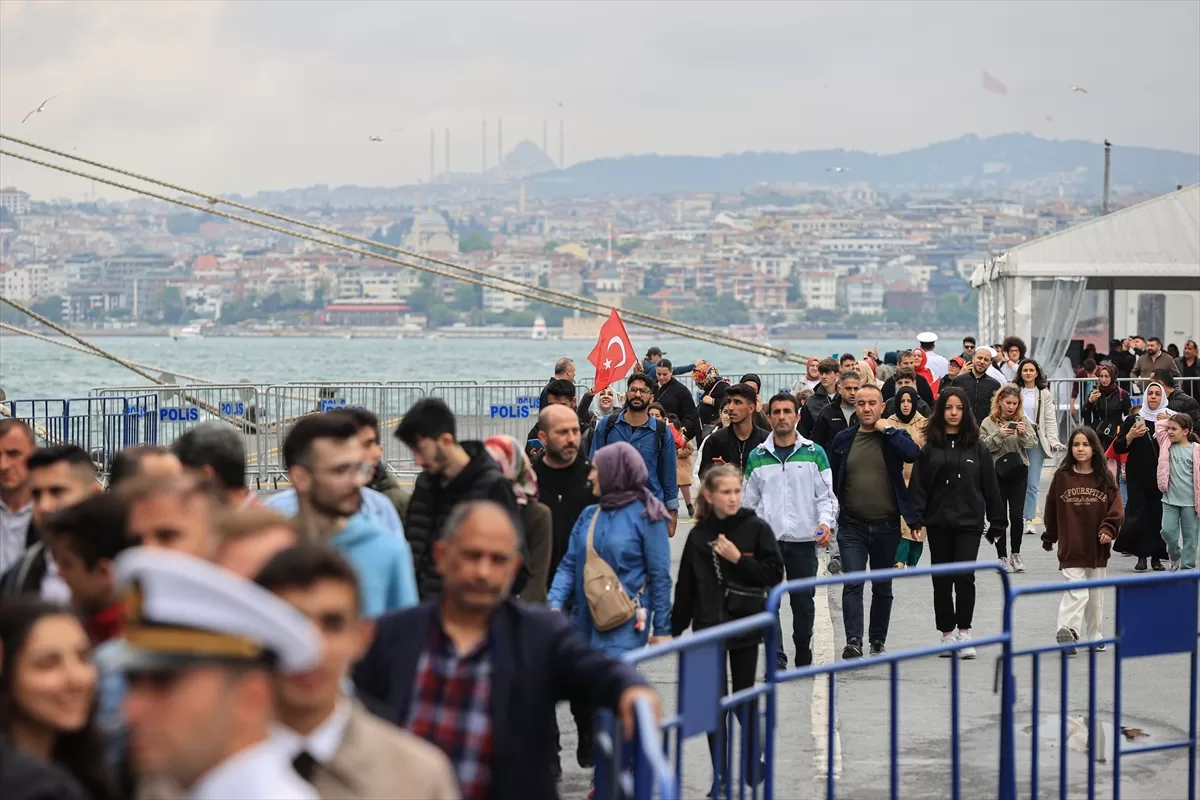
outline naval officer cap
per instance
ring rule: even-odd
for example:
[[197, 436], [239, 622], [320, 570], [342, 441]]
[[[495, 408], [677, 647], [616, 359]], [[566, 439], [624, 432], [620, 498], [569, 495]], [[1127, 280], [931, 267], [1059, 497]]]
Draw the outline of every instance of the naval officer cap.
[[937, 333], [926, 331], [918, 334], [917, 338], [919, 343], [924, 344], [934, 344], [938, 339]]
[[315, 668], [321, 655], [319, 633], [301, 613], [267, 590], [211, 563], [180, 553], [158, 549], [131, 548], [119, 555], [116, 561], [116, 582], [124, 597], [126, 621], [122, 652], [117, 657], [117, 668], [129, 672], [175, 671], [201, 663], [251, 666], [262, 665], [288, 674]]

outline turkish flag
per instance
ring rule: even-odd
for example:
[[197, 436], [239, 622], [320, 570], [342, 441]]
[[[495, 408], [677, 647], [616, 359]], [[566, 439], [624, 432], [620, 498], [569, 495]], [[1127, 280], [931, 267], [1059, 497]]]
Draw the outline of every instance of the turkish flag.
[[636, 355], [618, 311], [613, 309], [609, 317], [601, 327], [597, 343], [587, 360], [595, 367], [596, 373], [594, 390], [598, 392], [627, 375], [633, 367]]

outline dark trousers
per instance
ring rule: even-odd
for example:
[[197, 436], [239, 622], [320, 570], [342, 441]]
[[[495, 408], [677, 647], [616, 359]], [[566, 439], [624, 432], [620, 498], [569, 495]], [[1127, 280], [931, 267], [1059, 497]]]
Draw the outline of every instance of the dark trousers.
[[[750, 687], [755, 683], [758, 649], [757, 645], [727, 650], [729, 683], [732, 683], [732, 694]], [[751, 733], [745, 730], [748, 709], [740, 706], [735, 712], [742, 730], [743, 775], [748, 777], [755, 774], [758, 769], [758, 755], [764, 750], [764, 743], [760, 740], [751, 743]], [[714, 786], [718, 775], [724, 771], [725, 759], [716, 749], [716, 734], [711, 732], [707, 736], [714, 769]], [[725, 747], [728, 751], [735, 752], [736, 738], [733, 742], [725, 741]], [[719, 725], [726, 726], [725, 716], [721, 715]], [[726, 739], [730, 736], [726, 727]]]
[[[893, 568], [901, 533], [899, 520], [876, 523], [867, 523], [844, 516], [838, 534], [844, 573], [865, 572], [869, 566], [871, 570], [885, 570]], [[873, 581], [869, 628], [869, 642], [886, 642], [893, 598], [891, 581]], [[846, 638], [862, 641], [863, 629], [863, 582], [845, 583], [843, 590], [843, 619]]]
[[[976, 594], [974, 573], [964, 573], [957, 576], [932, 576], [935, 619], [938, 630], [943, 633], [953, 632], [956, 628], [964, 630], [970, 629], [972, 625]], [[932, 564], [976, 561], [982, 535], [980, 531], [928, 528], [927, 535]]]
[[[1024, 533], [1024, 507], [1028, 478], [1028, 467], [1021, 466], [1003, 478], [998, 478], [998, 484], [1004, 506], [1007, 510], [1009, 533], [1012, 554], [1021, 553], [1021, 544]], [[1002, 537], [995, 542], [999, 558], [1007, 558], [1008, 552], [1004, 538]]]
[[[814, 598], [815, 591], [810, 589], [788, 593], [793, 619], [793, 640], [796, 652], [797, 663], [803, 662], [802, 655], [807, 655], [811, 661], [811, 641], [815, 612]], [[817, 546], [815, 542], [802, 542], [780, 541], [778, 543], [784, 564], [786, 581], [816, 577], [818, 567]], [[777, 616], [776, 622], [778, 647], [777, 659], [781, 662], [787, 658], [783, 642], [781, 624]]]
[[[594, 715], [595, 709], [577, 701], [570, 701], [570, 709], [576, 725], [578, 734], [577, 764], [580, 760], [578, 756], [584, 753], [588, 754], [590, 761], [594, 748]], [[555, 715], [554, 724], [555, 751], [561, 755], [561, 738], [557, 720]], [[579, 767], [586, 767], [587, 763], [579, 763]], [[561, 758], [558, 765], [561, 773]]]

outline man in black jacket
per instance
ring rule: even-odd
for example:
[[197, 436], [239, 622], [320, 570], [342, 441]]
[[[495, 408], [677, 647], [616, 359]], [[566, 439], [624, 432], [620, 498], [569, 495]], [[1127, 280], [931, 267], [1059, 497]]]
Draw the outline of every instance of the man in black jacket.
[[[437, 398], [427, 398], [416, 403], [404, 416], [394, 434], [413, 452], [416, 465], [423, 470], [416, 479], [409, 507], [405, 535], [411, 547], [420, 596], [425, 599], [440, 592], [442, 583], [433, 562], [433, 546], [446, 520], [457, 505], [474, 500], [489, 500], [508, 510], [518, 535], [522, 553], [527, 552], [521, 518], [511, 487], [480, 441], [456, 441], [456, 419], [443, 401]], [[519, 594], [529, 577], [529, 570], [524, 559], [521, 563], [513, 590]]]
[[837, 434], [858, 423], [855, 406], [857, 394], [861, 384], [861, 377], [856, 371], [848, 370], [841, 373], [838, 390], [839, 394], [838, 402], [830, 404], [822, 411], [813, 428], [811, 440], [822, 447], [828, 453]]
[[[544, 409], [552, 405], [562, 405], [574, 410], [577, 404], [576, 390], [574, 382], [560, 378], [556, 378], [547, 384], [540, 396], [540, 408]], [[536, 422], [530, 430], [523, 445], [527, 456], [532, 460], [540, 448], [537, 443], [539, 426]]]
[[36, 532], [45, 530], [45, 520], [53, 514], [102, 491], [93, 461], [81, 447], [67, 444], [41, 448], [33, 452], [26, 462], [33, 508], [30, 529], [34, 531], [33, 540], [20, 558], [16, 560], [0, 582], [0, 595], [7, 597], [22, 595], [38, 596], [65, 604], [70, 599], [70, 590], [60, 577], [51, 557], [47, 543]]
[[673, 367], [670, 361], [664, 358], [659, 361], [656, 367], [657, 386], [655, 388], [655, 401], [662, 405], [668, 415], [675, 414], [684, 424], [684, 433], [689, 439], [694, 437], [697, 432], [691, 430], [687, 422], [692, 421], [696, 411], [696, 406], [690, 390], [674, 377]]
[[799, 430], [802, 435], [810, 439], [816, 420], [836, 395], [840, 368], [839, 362], [832, 358], [826, 358], [819, 361], [818, 368], [820, 381], [814, 388], [813, 393], [806, 402], [801, 414], [799, 425]]
[[977, 348], [969, 370], [964, 370], [952, 384], [963, 390], [967, 396], [977, 424], [990, 414], [992, 397], [1000, 388], [1000, 383], [986, 373], [991, 365], [991, 350], [982, 347]]
[[[928, 419], [931, 415], [931, 405], [919, 396], [918, 377], [910, 367], [902, 367], [897, 370], [893, 379], [894, 385], [894, 391], [897, 395], [902, 388], [909, 387], [918, 392], [917, 407], [916, 411]], [[895, 415], [896, 395], [887, 400], [883, 414], [884, 419]]]
[[912, 370], [913, 387], [917, 389], [919, 398], [931, 408], [935, 401], [931, 385], [923, 376], [915, 374], [920, 357], [915, 350], [904, 350], [899, 353], [899, 365], [895, 374], [883, 383], [881, 389], [883, 398], [885, 402], [889, 401], [894, 398], [900, 387], [897, 383], [903, 371]]
[[[627, 734], [632, 732], [636, 702], [645, 701], [656, 716], [662, 716], [659, 698], [631, 666], [589, 647], [563, 613], [512, 602], [509, 589], [521, 563], [517, 535], [507, 510], [487, 501], [462, 504], [453, 513], [442, 536], [434, 545], [434, 558], [445, 583], [440, 598], [380, 618], [372, 646], [353, 673], [357, 692], [382, 704], [388, 720], [442, 748], [451, 759], [464, 797], [489, 797], [498, 800], [539, 800], [557, 797], [553, 764], [555, 704], [562, 700], [617, 710]], [[460, 745], [481, 735], [491, 742], [490, 752], [482, 755], [477, 747]], [[468, 684], [468, 691], [448, 691], [453, 684]], [[478, 695], [490, 698], [484, 703], [476, 702]]]
[[[543, 445], [540, 456], [533, 461], [533, 468], [538, 480], [539, 501], [550, 508], [552, 519], [552, 544], [549, 574], [551, 581], [568, 547], [570, 535], [582, 511], [596, 501], [589, 478], [591, 463], [581, 455], [581, 438], [578, 418], [565, 407], [549, 406], [540, 411], [538, 438]], [[578, 732], [577, 763], [582, 768], [589, 769], [594, 767], [592, 709], [573, 703], [571, 708]], [[556, 734], [556, 752], [562, 750]]]
[[1200, 402], [1177, 387], [1177, 378], [1170, 369], [1159, 369], [1154, 371], [1153, 376], [1154, 381], [1161, 383], [1165, 389], [1168, 399], [1168, 409], [1179, 414], [1186, 414], [1196, 423], [1200, 423]]
[[738, 383], [727, 390], [724, 408], [729, 418], [729, 425], [713, 433], [702, 445], [699, 472], [701, 479], [712, 466], [727, 464], [737, 467], [740, 473], [744, 474], [748, 458], [757, 446], [766, 440], [769, 433], [754, 424], [754, 413], [757, 395], [752, 386]]

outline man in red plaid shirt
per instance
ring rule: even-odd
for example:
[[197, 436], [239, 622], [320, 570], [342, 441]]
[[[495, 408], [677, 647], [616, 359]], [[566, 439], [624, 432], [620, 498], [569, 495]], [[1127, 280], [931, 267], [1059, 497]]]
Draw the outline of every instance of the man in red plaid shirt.
[[386, 706], [389, 719], [443, 749], [453, 764], [464, 799], [539, 800], [555, 798], [555, 704], [564, 699], [616, 709], [631, 733], [636, 700], [645, 698], [660, 715], [660, 700], [636, 671], [616, 659], [592, 650], [560, 613], [511, 600], [509, 590], [521, 564], [519, 537], [506, 510], [486, 500], [457, 506], [433, 552], [443, 583], [442, 594], [415, 608], [394, 612], [379, 619], [373, 645], [354, 673], [358, 691]]

